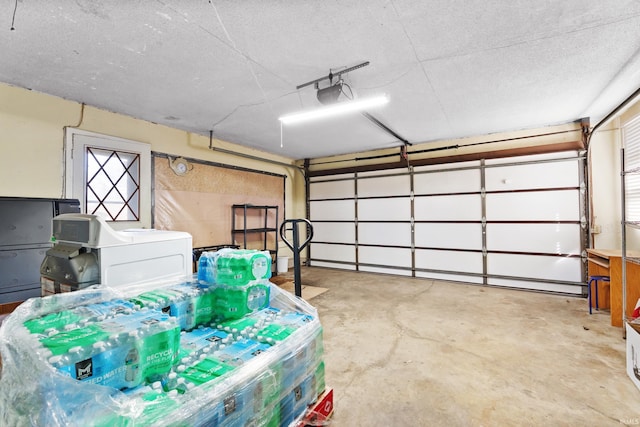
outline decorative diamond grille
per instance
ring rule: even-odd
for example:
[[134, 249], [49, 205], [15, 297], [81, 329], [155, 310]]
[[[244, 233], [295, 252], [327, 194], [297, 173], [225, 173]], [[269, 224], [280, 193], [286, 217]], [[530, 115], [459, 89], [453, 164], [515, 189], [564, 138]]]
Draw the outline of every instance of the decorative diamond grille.
[[139, 221], [140, 195], [140, 154], [87, 147], [86, 155], [87, 175], [85, 200], [87, 213], [99, 215], [110, 221]]

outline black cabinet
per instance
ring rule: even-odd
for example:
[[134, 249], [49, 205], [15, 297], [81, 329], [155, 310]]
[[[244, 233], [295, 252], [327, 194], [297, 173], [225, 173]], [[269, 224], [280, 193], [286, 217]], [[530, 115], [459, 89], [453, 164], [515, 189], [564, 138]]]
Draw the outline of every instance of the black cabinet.
[[40, 275], [40, 266], [45, 257], [47, 250], [52, 247], [52, 220], [56, 215], [64, 213], [80, 213], [80, 201], [73, 199], [54, 199], [32, 198], [0, 197], [0, 304], [20, 302], [32, 297], [37, 297], [41, 295]]
[[232, 206], [232, 226], [231, 235], [232, 243], [246, 249], [253, 249], [265, 251], [270, 251], [274, 263], [277, 256], [278, 242], [278, 206], [265, 206], [246, 204]]

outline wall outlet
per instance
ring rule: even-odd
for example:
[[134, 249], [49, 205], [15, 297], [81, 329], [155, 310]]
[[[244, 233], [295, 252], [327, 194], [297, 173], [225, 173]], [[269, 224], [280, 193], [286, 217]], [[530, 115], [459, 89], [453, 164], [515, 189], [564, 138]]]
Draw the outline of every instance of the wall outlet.
[[593, 225], [591, 229], [591, 234], [600, 234], [602, 232], [602, 228], [601, 226], [596, 224], [597, 225]]

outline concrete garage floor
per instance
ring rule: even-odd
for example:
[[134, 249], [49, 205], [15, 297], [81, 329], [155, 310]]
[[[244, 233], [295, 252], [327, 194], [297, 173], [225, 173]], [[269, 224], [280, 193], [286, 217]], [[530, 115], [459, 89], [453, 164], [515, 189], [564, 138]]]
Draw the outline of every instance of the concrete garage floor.
[[[326, 384], [334, 389], [335, 412], [330, 426], [612, 426], [640, 424], [640, 393], [625, 373], [625, 344], [621, 328], [611, 327], [608, 311], [589, 315], [586, 299], [437, 281], [366, 273], [346, 272], [322, 268], [302, 267], [303, 285], [326, 287], [328, 291], [310, 300], [317, 309], [324, 328]], [[284, 276], [293, 277], [291, 270]]]

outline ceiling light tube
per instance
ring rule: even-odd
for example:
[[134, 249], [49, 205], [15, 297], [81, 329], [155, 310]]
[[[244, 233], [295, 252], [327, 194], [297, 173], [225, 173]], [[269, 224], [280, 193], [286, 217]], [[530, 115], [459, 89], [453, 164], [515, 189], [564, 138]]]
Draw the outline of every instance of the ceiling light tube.
[[347, 101], [309, 111], [291, 114], [279, 117], [279, 120], [284, 124], [292, 124], [304, 121], [334, 116], [368, 109], [386, 104], [389, 100], [386, 95], [362, 99], [352, 101]]

